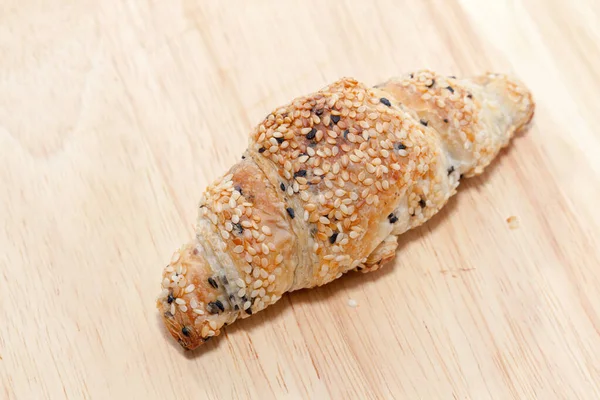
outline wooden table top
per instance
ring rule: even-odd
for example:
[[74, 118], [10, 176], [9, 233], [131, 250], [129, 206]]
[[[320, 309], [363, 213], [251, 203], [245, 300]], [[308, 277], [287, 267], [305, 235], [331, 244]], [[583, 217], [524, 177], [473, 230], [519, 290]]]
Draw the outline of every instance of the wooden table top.
[[[5, 0], [0, 7], [0, 281], [0, 398], [17, 399], [230, 399], [346, 399], [599, 399], [600, 389], [600, 131], [594, 121], [600, 111], [600, 4], [597, 0], [309, 1], [127, 1]], [[533, 91], [538, 106], [533, 127], [505, 150], [483, 177], [467, 180], [446, 208], [426, 225], [401, 237], [396, 260], [377, 273], [348, 275], [324, 287], [290, 294], [273, 306], [233, 326], [199, 351], [185, 354], [165, 332], [155, 307], [162, 269], [174, 250], [192, 236], [198, 200], [206, 185], [232, 165], [247, 146], [247, 133], [271, 110], [297, 96], [310, 93], [345, 75], [370, 84], [422, 67], [462, 76], [491, 71], [514, 73]]]

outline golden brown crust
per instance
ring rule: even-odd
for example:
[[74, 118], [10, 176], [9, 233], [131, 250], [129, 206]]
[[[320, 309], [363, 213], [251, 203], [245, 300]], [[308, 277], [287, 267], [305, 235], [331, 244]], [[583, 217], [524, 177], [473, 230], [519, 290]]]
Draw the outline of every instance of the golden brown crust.
[[534, 107], [530, 94], [519, 84], [503, 76], [489, 74], [469, 81], [443, 77], [428, 71], [422, 71], [369, 88], [350, 78], [342, 79], [311, 95], [300, 97], [270, 113], [251, 133], [251, 142], [242, 161], [232, 167], [228, 173], [208, 187], [200, 204], [196, 239], [176, 253], [163, 275], [163, 289], [158, 304], [170, 333], [186, 348], [195, 348], [238, 318], [245, 318], [275, 302], [286, 292], [325, 284], [353, 269], [373, 271], [394, 257], [397, 235], [423, 223], [437, 213], [455, 192], [462, 174], [473, 175], [481, 172], [516, 131], [531, 119]]

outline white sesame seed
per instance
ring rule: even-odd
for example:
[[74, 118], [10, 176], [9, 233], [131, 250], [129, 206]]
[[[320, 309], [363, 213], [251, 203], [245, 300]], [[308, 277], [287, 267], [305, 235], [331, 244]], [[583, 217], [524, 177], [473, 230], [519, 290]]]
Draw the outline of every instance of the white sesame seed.
[[182, 305], [186, 304], [185, 300], [181, 298], [177, 298], [176, 297], [175, 302], [178, 304]]
[[349, 299], [348, 302], [348, 306], [349, 306], [353, 308], [357, 307], [358, 303], [353, 299]]
[[173, 315], [174, 315], [176, 310], [175, 303], [171, 303], [170, 309], [170, 313]]
[[240, 245], [237, 246], [233, 249], [234, 253], [241, 254], [243, 251], [244, 253], [244, 247]]
[[204, 315], [204, 311], [200, 309], [196, 308], [192, 310], [194, 311], [193, 312], [199, 315]]
[[243, 306], [243, 309], [246, 310], [250, 308], [251, 307], [251, 303], [250, 301], [246, 301]]
[[209, 326], [208, 325], [204, 325], [201, 330], [201, 336], [203, 337], [207, 337], [210, 330]]
[[180, 258], [180, 252], [178, 251], [174, 253], [173, 254], [171, 259], [171, 263], [173, 263], [173, 264], [178, 262]]
[[241, 288], [237, 293], [238, 297], [242, 297], [246, 295], [246, 290], [245, 288]]
[[195, 285], [193, 284], [188, 285], [185, 289], [185, 293], [190, 293], [194, 291], [195, 287]]
[[217, 325], [215, 321], [214, 320], [210, 320], [209, 323], [210, 328], [214, 330], [218, 329], [217, 328]]
[[235, 282], [237, 286], [241, 287], [239, 288], [243, 288], [245, 287], [245, 283], [244, 282], [241, 278], [237, 278]]
[[186, 305], [180, 305], [179, 307], [182, 312], [187, 312], [187, 310], [188, 310]]
[[263, 254], [268, 255], [270, 251], [268, 247], [265, 243], [262, 243], [261, 245], [261, 249], [263, 253]]

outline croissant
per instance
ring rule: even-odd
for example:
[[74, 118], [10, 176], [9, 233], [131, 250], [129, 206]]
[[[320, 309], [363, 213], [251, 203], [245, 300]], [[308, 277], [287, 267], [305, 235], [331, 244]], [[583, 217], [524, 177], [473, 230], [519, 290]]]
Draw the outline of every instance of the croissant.
[[193, 349], [219, 334], [225, 326], [241, 318], [247, 318], [275, 303], [287, 292], [324, 285], [352, 270], [364, 272], [375, 271], [394, 257], [399, 235], [422, 224], [436, 214], [455, 193], [461, 179], [480, 174], [517, 131], [524, 129], [532, 119], [535, 105], [530, 93], [519, 81], [502, 74], [487, 74], [468, 79], [442, 76], [426, 69], [389, 80], [371, 88], [351, 78], [344, 78], [308, 96], [300, 97], [270, 113], [251, 133], [248, 147], [240, 160], [225, 174], [207, 187], [200, 201], [195, 238], [175, 252], [163, 272], [162, 291], [156, 303], [168, 331], [186, 349]]

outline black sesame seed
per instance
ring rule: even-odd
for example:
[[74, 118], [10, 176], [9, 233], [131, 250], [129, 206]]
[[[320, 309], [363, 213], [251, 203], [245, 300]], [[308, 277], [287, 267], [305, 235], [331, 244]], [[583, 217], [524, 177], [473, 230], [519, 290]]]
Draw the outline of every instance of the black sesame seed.
[[414, 74], [411, 73], [410, 76], [411, 80], [412, 79], [414, 78]]
[[229, 297], [229, 299], [230, 303], [234, 303], [235, 301], [235, 296], [234, 294], [230, 294]]
[[172, 294], [169, 294], [167, 298], [168, 305], [169, 304], [171, 304], [175, 299]]
[[449, 121], [449, 120], [445, 118], [443, 121], [445, 122], [443, 123], [448, 123]]
[[282, 144], [284, 142], [284, 138], [282, 137], [278, 137], [280, 138], [276, 138], [276, 141], [280, 144]]
[[233, 230], [239, 235], [241, 235], [243, 233], [244, 229], [240, 223], [233, 223]]
[[294, 209], [290, 208], [286, 208], [286, 210], [290, 217], [293, 219], [295, 218], [295, 213]]
[[406, 149], [406, 147], [403, 143], [399, 142], [394, 145], [394, 146], [396, 150], [402, 150]]
[[464, 178], [464, 174], [460, 174], [459, 179], [463, 179]]
[[338, 236], [338, 232], [334, 232], [329, 238], [329, 240], [330, 244], [336, 243], [335, 242]]
[[213, 288], [217, 289], [218, 287], [218, 285], [216, 281], [211, 277], [208, 278], [208, 282]]
[[345, 130], [343, 133], [343, 135], [344, 139], [346, 139], [347, 141], [349, 130]]
[[261, 147], [258, 152], [260, 153], [264, 153], [265, 150], [267, 150], [263, 147]]
[[[209, 313], [214, 314], [218, 314], [222, 306], [223, 308], [223, 302], [222, 304], [219, 300], [215, 301], [211, 301], [206, 307]], [[218, 306], [217, 301], [220, 303], [221, 303], [221, 307]]]
[[226, 276], [224, 275], [222, 275], [221, 278], [221, 280], [224, 285], [228, 285], [228, 280]]
[[398, 217], [393, 213], [392, 213], [388, 215], [388, 219], [391, 224], [393, 224], [397, 222], [398, 221]]
[[245, 155], [241, 155], [243, 156], [240, 158], [245, 159], [246, 158]]
[[435, 79], [433, 79], [431, 84], [426, 86], [429, 88], [432, 88], [435, 84], [436, 83]]
[[182, 334], [186, 336], [190, 336], [190, 332], [191, 333], [188, 327], [184, 326], [182, 329]]
[[428, 125], [428, 121], [421, 119], [420, 122], [421, 124], [427, 127]]
[[216, 300], [214, 303], [221, 311], [222, 313], [225, 309], [224, 308], [224, 306], [220, 300]]
[[454, 79], [456, 79], [456, 76], [449, 76], [449, 78]]
[[307, 173], [307, 171], [303, 169], [301, 170], [300, 170], [294, 173], [294, 177], [306, 177]]
[[419, 201], [419, 205], [421, 208], [425, 208], [426, 206], [426, 202], [422, 197]]
[[467, 97], [470, 99], [472, 99], [473, 95], [472, 97], [472, 94], [468, 94]]
[[391, 107], [391, 105], [390, 101], [386, 98], [380, 98], [380, 102], [385, 105], [389, 107]]
[[241, 187], [242, 186], [237, 185], [239, 186], [235, 186], [235, 190], [239, 192], [241, 196], [242, 194], [243, 196], [243, 191]]
[[340, 116], [338, 115], [331, 115], [331, 121], [335, 124], [337, 124], [340, 120]]
[[285, 185], [283, 184], [285, 183], [280, 183], [280, 189], [283, 191], [287, 190], [286, 189]]
[[323, 114], [324, 110], [322, 108], [317, 110], [316, 109], [315, 113], [317, 116], [321, 116]]
[[250, 307], [244, 311], [249, 315], [252, 315], [253, 313], [251, 309], [251, 307]]
[[307, 139], [312, 140], [315, 138], [317, 130], [314, 128], [312, 128], [308, 133], [306, 136]]
[[454, 89], [450, 86], [449, 86], [445, 89], [447, 89], [452, 93], [454, 93]]
[[447, 171], [448, 175], [452, 174], [455, 170], [454, 166], [451, 166]]

